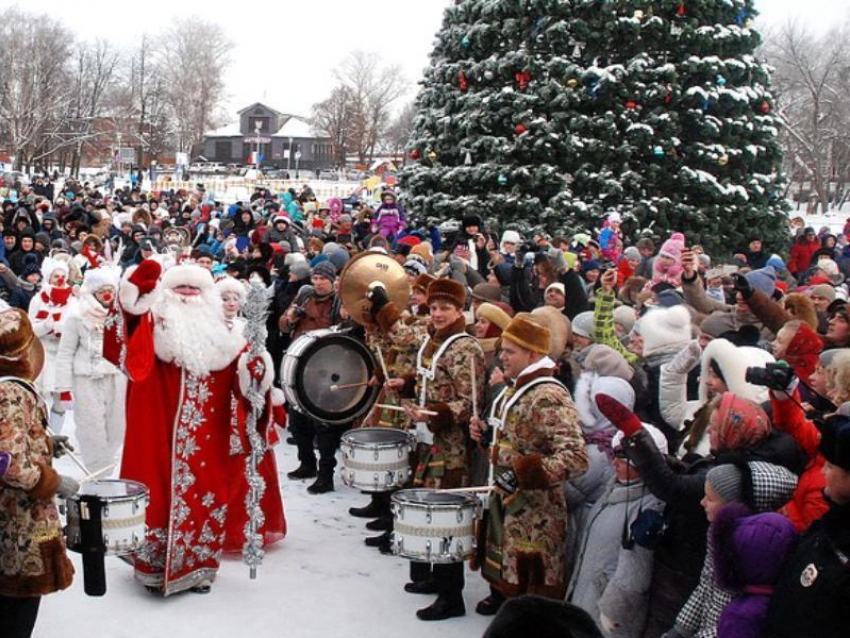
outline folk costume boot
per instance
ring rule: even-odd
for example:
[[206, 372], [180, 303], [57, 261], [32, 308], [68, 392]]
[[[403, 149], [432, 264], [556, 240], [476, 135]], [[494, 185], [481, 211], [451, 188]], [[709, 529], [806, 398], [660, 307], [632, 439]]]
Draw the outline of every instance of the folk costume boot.
[[315, 465], [302, 464], [295, 470], [287, 474], [288, 478], [295, 480], [315, 478], [317, 475], [317, 470]]
[[384, 513], [383, 494], [372, 494], [370, 502], [366, 506], [357, 508], [353, 507], [349, 509], [349, 514], [358, 518], [366, 518], [373, 519], [378, 518]]
[[437, 621], [451, 618], [464, 616], [466, 612], [462, 594], [458, 592], [452, 593], [441, 593], [433, 604], [416, 612], [417, 617], [421, 620], [426, 621]]
[[505, 597], [502, 593], [491, 586], [490, 591], [491, 591], [490, 595], [479, 602], [476, 606], [475, 610], [479, 615], [486, 616], [494, 616], [499, 610], [505, 601]]
[[439, 592], [439, 587], [433, 575], [433, 568], [431, 564], [415, 561], [410, 561], [410, 582], [404, 585], [404, 589], [406, 593], [421, 594], [427, 594], [431, 595]]
[[392, 529], [393, 523], [392, 518], [381, 517], [367, 523], [365, 527], [371, 531], [387, 531]]

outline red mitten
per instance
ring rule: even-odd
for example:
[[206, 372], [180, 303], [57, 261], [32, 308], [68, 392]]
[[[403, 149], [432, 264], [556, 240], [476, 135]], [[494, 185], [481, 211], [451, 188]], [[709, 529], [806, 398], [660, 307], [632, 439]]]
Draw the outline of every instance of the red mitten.
[[65, 402], [69, 402], [73, 401], [72, 395], [70, 391], [60, 392], [60, 401]]
[[638, 417], [630, 410], [611, 396], [600, 393], [596, 395], [595, 400], [600, 412], [616, 427], [627, 437], [631, 437], [642, 430], [642, 423]]
[[257, 381], [261, 381], [265, 375], [266, 367], [266, 363], [263, 357], [259, 356], [249, 361], [246, 367], [252, 378]]
[[129, 276], [128, 281], [139, 289], [140, 296], [147, 294], [155, 288], [162, 271], [161, 265], [158, 262], [148, 259], [141, 262], [134, 272]]

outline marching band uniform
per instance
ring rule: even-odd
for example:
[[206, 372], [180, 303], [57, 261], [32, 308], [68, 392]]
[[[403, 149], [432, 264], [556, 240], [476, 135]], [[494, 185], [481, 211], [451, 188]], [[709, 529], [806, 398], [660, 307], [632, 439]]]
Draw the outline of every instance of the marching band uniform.
[[[419, 343], [416, 377], [409, 376], [401, 396], [418, 397], [417, 404], [420, 408], [437, 413], [425, 422], [417, 423], [418, 442], [413, 486], [438, 489], [464, 487], [469, 484], [468, 452], [468, 429], [473, 410], [472, 395], [483, 396], [484, 378], [484, 356], [476, 340], [465, 332], [466, 320], [462, 313], [466, 300], [466, 287], [452, 280], [438, 279], [428, 287], [428, 305], [441, 301], [448, 302], [461, 311], [460, 317], [452, 324], [436, 331], [431, 323], [424, 331], [424, 324], [400, 321], [401, 311], [393, 303], [375, 304], [375, 317], [379, 326], [398, 344]], [[410, 593], [438, 593], [439, 597], [433, 605], [416, 613], [421, 620], [439, 620], [465, 614], [462, 593], [464, 581], [463, 563], [433, 565], [412, 561], [411, 566], [411, 582], [404, 588]], [[472, 372], [475, 368], [474, 389]]]
[[498, 417], [492, 443], [490, 484], [501, 488], [506, 479], [516, 489], [511, 493], [498, 489], [490, 495], [485, 556], [482, 568], [483, 576], [491, 583], [492, 595], [479, 604], [478, 611], [487, 615], [496, 611], [504, 598], [530, 593], [561, 600], [564, 596], [567, 574], [565, 555], [567, 514], [562, 482], [587, 471], [587, 456], [575, 406], [566, 388], [554, 378], [556, 365], [547, 355], [550, 349], [549, 330], [521, 316], [513, 320], [501, 337], [527, 350], [543, 355], [542, 359], [528, 366], [495, 402], [494, 412]]

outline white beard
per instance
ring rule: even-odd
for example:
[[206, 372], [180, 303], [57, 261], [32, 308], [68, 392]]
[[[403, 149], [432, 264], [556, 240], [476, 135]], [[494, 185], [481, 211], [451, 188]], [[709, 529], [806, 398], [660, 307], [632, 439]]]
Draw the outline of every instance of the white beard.
[[214, 288], [197, 296], [187, 297], [178, 294], [171, 290], [164, 290], [152, 309], [155, 320], [154, 337], [154, 350], [159, 359], [182, 367], [195, 376], [203, 377], [212, 372], [222, 370], [232, 363], [244, 348], [246, 342], [240, 331], [230, 331], [224, 323], [221, 298]]

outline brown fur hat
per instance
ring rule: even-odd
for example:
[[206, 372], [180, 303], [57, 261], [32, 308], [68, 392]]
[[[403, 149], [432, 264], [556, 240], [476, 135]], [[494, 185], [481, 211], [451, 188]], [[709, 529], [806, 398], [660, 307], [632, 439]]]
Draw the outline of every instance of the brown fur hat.
[[818, 317], [812, 301], [808, 296], [800, 293], [792, 293], [785, 296], [783, 304], [786, 309], [797, 318], [806, 323], [815, 330], [817, 330], [818, 324]]
[[548, 355], [551, 347], [551, 335], [549, 329], [529, 318], [523, 317], [514, 317], [502, 333], [502, 339], [507, 339], [524, 349], [543, 355]]
[[437, 280], [435, 277], [427, 273], [424, 273], [415, 278], [411, 286], [414, 291], [419, 291], [424, 292], [427, 294], [430, 284]]
[[0, 332], [0, 376], [15, 376], [30, 380], [34, 380], [41, 371], [44, 363], [44, 350], [40, 340], [34, 334], [31, 322], [27, 314], [18, 308], [11, 308], [0, 314], [17, 313], [20, 318], [20, 324], [17, 329]]
[[427, 302], [429, 305], [437, 301], [445, 301], [454, 305], [462, 310], [465, 308], [466, 300], [466, 287], [462, 284], [456, 281], [449, 279], [437, 279], [430, 284], [427, 291]]

